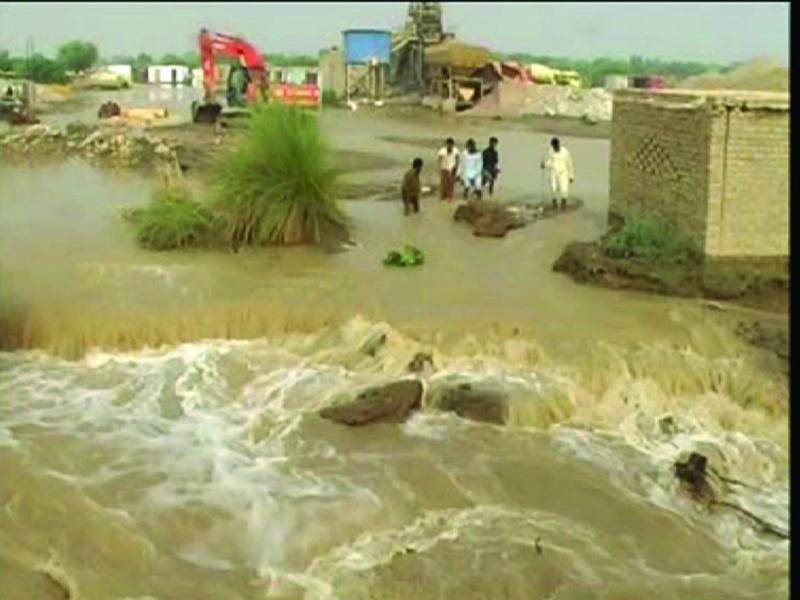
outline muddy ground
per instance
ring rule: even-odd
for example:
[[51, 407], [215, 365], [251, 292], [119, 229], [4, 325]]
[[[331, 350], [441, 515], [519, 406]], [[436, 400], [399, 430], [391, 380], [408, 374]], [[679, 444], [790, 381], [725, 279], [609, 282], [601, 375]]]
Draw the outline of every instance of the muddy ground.
[[615, 289], [635, 290], [674, 296], [702, 298], [714, 301], [725, 301], [760, 310], [775, 312], [789, 312], [789, 279], [787, 274], [740, 270], [731, 268], [715, 270], [713, 274], [704, 271], [702, 263], [686, 265], [657, 265], [645, 260], [634, 258], [621, 259], [609, 257], [604, 253], [601, 241], [570, 243], [553, 265], [553, 271], [568, 274], [574, 281]]

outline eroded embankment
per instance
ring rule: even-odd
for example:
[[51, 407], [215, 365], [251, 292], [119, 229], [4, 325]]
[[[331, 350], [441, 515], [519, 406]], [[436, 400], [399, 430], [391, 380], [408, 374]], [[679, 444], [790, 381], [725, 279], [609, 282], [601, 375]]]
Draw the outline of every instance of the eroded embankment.
[[621, 258], [609, 256], [604, 247], [604, 238], [591, 242], [574, 242], [569, 244], [553, 265], [553, 271], [567, 274], [575, 281], [614, 289], [647, 291], [658, 294], [726, 301], [758, 309], [786, 313], [789, 307], [789, 274], [773, 270], [766, 271], [732, 266], [708, 268], [699, 260], [681, 264], [663, 264], [635, 257]]

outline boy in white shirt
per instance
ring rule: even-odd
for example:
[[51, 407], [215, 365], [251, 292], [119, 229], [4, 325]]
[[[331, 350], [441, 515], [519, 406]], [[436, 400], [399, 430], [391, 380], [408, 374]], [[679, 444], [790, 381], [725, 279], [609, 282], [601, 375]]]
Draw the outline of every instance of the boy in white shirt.
[[455, 146], [453, 138], [448, 138], [445, 143], [445, 146], [440, 149], [437, 154], [437, 160], [440, 172], [440, 200], [445, 201], [452, 202], [454, 198], [455, 177], [459, 162], [459, 153]]
[[479, 200], [482, 196], [482, 178], [483, 166], [482, 155], [478, 151], [474, 139], [469, 139], [466, 144], [466, 149], [463, 155], [462, 162], [462, 173], [464, 188], [464, 200], [468, 199], [471, 190]]

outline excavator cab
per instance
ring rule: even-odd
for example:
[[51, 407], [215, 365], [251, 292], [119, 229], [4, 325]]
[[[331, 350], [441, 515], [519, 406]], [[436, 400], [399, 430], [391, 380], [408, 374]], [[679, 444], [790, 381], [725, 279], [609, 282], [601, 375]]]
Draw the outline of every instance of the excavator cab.
[[226, 96], [227, 102], [229, 107], [245, 107], [247, 103], [248, 91], [251, 81], [248, 70], [242, 66], [230, 68], [228, 76]]

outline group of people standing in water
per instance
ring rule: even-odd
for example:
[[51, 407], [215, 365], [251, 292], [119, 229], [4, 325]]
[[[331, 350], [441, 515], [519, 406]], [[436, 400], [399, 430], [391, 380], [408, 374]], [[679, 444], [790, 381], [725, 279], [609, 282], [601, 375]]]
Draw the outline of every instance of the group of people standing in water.
[[[482, 199], [485, 188], [491, 198], [500, 172], [498, 147], [499, 141], [496, 137], [490, 137], [486, 148], [480, 153], [473, 138], [467, 139], [463, 153], [456, 149], [454, 138], [448, 138], [436, 154], [437, 164], [440, 176], [439, 182], [440, 199], [445, 202], [453, 202], [455, 194], [455, 185], [458, 180], [462, 184], [464, 200], [468, 200], [471, 194], [475, 199]], [[562, 146], [559, 139], [553, 137], [547, 152], [540, 161], [540, 169], [548, 171], [548, 179], [554, 211], [559, 208], [559, 202], [562, 210], [566, 209], [570, 185], [574, 182], [574, 169], [570, 153], [566, 148]], [[419, 212], [419, 199], [421, 192], [420, 176], [424, 162], [420, 157], [413, 159], [411, 167], [404, 176], [402, 186], [402, 197], [405, 215]]]

